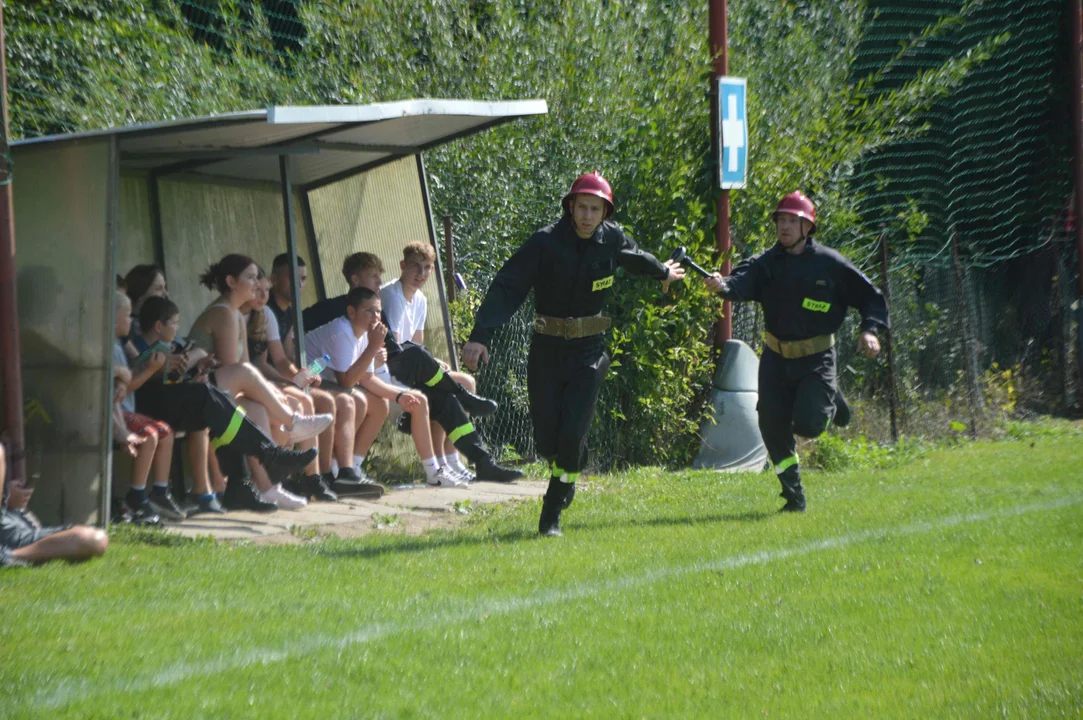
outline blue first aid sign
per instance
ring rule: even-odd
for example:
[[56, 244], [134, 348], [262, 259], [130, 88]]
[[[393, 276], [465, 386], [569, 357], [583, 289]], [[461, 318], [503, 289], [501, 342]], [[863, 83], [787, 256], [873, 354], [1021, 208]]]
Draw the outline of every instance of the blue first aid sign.
[[747, 177], [747, 157], [748, 141], [746, 103], [746, 94], [747, 82], [745, 78], [724, 76], [717, 78], [717, 136], [720, 140], [718, 149], [719, 187], [723, 189], [740, 189], [746, 187]]

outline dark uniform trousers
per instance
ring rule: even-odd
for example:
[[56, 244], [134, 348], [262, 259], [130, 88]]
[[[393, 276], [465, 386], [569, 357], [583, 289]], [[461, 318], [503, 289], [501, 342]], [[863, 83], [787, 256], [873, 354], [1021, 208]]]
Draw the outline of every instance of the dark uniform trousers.
[[528, 393], [536, 446], [539, 455], [555, 463], [565, 473], [579, 473], [587, 464], [587, 441], [600, 389], [610, 365], [610, 358], [602, 336], [571, 340], [535, 335], [531, 345], [528, 360]]
[[431, 419], [439, 424], [451, 438], [454, 445], [472, 462], [476, 462], [483, 456], [488, 456], [477, 432], [455, 393], [461, 389], [458, 383], [448, 376], [428, 350], [422, 346], [407, 342], [402, 344], [400, 351], [389, 352], [387, 362], [390, 373], [398, 381], [410, 387], [420, 389], [428, 398]]
[[211, 383], [191, 383], [163, 384], [152, 379], [136, 392], [137, 412], [165, 422], [177, 431], [194, 432], [209, 429], [213, 448], [217, 455], [222, 472], [232, 478], [249, 477], [243, 457], [249, 455], [261, 457], [268, 448], [274, 447], [273, 441], [254, 423], [245, 414], [229, 395]]
[[836, 348], [797, 359], [786, 359], [766, 346], [761, 356], [758, 379], [759, 383], [758, 415], [760, 432], [772, 462], [783, 486], [783, 495], [788, 498], [801, 494], [799, 471], [794, 434], [810, 438], [817, 437], [827, 429], [834, 417], [837, 388]]

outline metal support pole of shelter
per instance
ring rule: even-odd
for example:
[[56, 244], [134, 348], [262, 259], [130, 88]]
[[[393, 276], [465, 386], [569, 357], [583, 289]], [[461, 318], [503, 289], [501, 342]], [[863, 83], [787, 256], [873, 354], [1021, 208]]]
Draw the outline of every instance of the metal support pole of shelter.
[[[709, 0], [709, 43], [714, 60], [710, 89], [712, 108], [711, 122], [712, 146], [715, 150], [714, 157], [719, 159], [722, 139], [713, 120], [719, 110], [719, 101], [716, 78], [728, 75], [728, 16], [727, 0]], [[728, 190], [721, 190], [716, 200], [716, 225], [715, 230], [716, 248], [723, 260], [721, 274], [728, 276], [732, 269], [730, 259], [731, 242], [730, 233], [730, 195]], [[723, 317], [719, 320], [715, 337], [715, 347], [722, 347], [726, 341], [732, 338], [732, 325], [733, 303], [727, 300], [723, 305]]]
[[309, 264], [312, 272], [312, 278], [317, 294], [317, 300], [322, 301], [327, 299], [326, 287], [316, 234], [309, 195], [308, 191], [302, 190], [300, 194], [302, 218], [307, 236], [310, 260]]
[[1076, 304], [1077, 338], [1076, 358], [1078, 386], [1083, 386], [1083, 0], [1072, 0], [1070, 12], [1072, 16], [1072, 55], [1071, 59], [1073, 96], [1072, 114], [1074, 135], [1074, 150], [1073, 165], [1075, 185], [1075, 217], [1074, 228], [1076, 236], [1077, 266]]
[[116, 135], [111, 135], [109, 141], [108, 172], [106, 198], [107, 207], [104, 270], [104, 290], [105, 312], [103, 316], [103, 348], [105, 355], [105, 375], [102, 380], [103, 423], [101, 448], [102, 456], [100, 495], [100, 519], [102, 528], [107, 529], [111, 521], [113, 431], [112, 413], [114, 393], [113, 381], [114, 373], [112, 348], [116, 341], [114, 318], [116, 314], [116, 286], [117, 254], [120, 216], [119, 209], [120, 169], [119, 142]]
[[2, 358], [2, 374], [0, 378], [0, 391], [3, 397], [3, 424], [0, 429], [7, 434], [8, 447], [6, 480], [13, 485], [26, 482], [25, 448], [20, 337], [16, 283], [15, 248], [15, 232], [12, 188], [13, 172], [8, 130], [6, 55], [4, 40], [3, 6], [0, 2], [0, 106], [0, 210], [0, 354]]
[[301, 292], [293, 207], [292, 186], [288, 155], [279, 155], [279, 164], [285, 229], [292, 281], [291, 285], [292, 311], [294, 315], [294, 333], [295, 361], [299, 369], [304, 369], [306, 365], [304, 342], [304, 333], [301, 304]]
[[[891, 435], [893, 443], [898, 443], [897, 408], [897, 401], [894, 366], [892, 329], [889, 324], [885, 331], [884, 344], [888, 373], [888, 380], [889, 384], [888, 393]], [[882, 291], [890, 313], [891, 304], [890, 297], [889, 252], [885, 228], [881, 226], [880, 244], [881, 254]]]
[[454, 302], [456, 298], [457, 290], [455, 278], [456, 270], [454, 252], [452, 221], [450, 215], [443, 215], [443, 223], [446, 261], [445, 274], [445, 282], [448, 298], [450, 302]]
[[452, 370], [459, 371], [457, 348], [455, 344], [451, 318], [448, 308], [447, 292], [445, 287], [438, 248], [436, 232], [424, 162], [422, 154], [418, 152], [415, 156], [422, 198], [425, 210], [430, 243], [436, 255], [435, 270], [439, 296], [446, 332], [446, 338], [449, 356], [448, 361]]

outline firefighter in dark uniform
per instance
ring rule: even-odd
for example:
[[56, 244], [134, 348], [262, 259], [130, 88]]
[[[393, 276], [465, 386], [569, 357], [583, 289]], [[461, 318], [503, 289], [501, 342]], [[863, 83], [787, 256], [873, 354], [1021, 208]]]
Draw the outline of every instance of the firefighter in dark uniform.
[[877, 331], [889, 327], [888, 308], [883, 295], [849, 260], [836, 251], [814, 242], [810, 236], [816, 231], [814, 204], [804, 195], [797, 191], [782, 198], [773, 215], [779, 242], [771, 248], [740, 263], [728, 278], [716, 273], [706, 279], [707, 288], [732, 301], [760, 302], [766, 327], [765, 344], [759, 367], [759, 429], [782, 487], [785, 512], [805, 511], [806, 503], [802, 487], [794, 434], [809, 438], [819, 437], [833, 422], [840, 427], [849, 423], [850, 410], [837, 385], [836, 335], [850, 306], [859, 309], [862, 319], [857, 350], [872, 359], [880, 350]]
[[544, 535], [560, 536], [560, 512], [571, 504], [579, 474], [587, 463], [587, 439], [602, 381], [611, 363], [603, 336], [611, 321], [601, 314], [618, 268], [661, 281], [665, 292], [670, 282], [684, 278], [684, 270], [674, 262], [663, 263], [638, 247], [617, 224], [607, 221], [614, 209], [610, 184], [595, 172], [578, 177], [562, 202], [564, 213], [559, 221], [538, 231], [508, 259], [493, 280], [476, 315], [473, 331], [462, 351], [464, 363], [472, 369], [487, 360], [491, 334], [514, 314], [533, 288], [536, 316], [528, 361], [528, 394], [537, 452], [549, 462], [551, 478], [540, 517], [539, 532]]

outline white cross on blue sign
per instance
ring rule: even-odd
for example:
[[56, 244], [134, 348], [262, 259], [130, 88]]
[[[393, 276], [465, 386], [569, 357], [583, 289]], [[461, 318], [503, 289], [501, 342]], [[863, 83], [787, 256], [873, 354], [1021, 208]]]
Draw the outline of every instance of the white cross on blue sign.
[[745, 78], [724, 76], [717, 78], [718, 116], [716, 120], [718, 129], [720, 155], [718, 164], [719, 172], [719, 188], [724, 189], [740, 189], [746, 187], [747, 177], [747, 153], [748, 141], [746, 103], [746, 94], [747, 82]]

